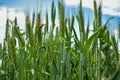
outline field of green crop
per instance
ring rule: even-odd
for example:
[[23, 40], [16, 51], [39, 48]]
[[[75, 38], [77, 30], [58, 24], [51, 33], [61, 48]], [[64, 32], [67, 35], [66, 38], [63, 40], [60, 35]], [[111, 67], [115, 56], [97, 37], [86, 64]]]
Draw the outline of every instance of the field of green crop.
[[[113, 18], [110, 18], [103, 26], [101, 23], [101, 14], [102, 14], [101, 10], [102, 6], [97, 6], [96, 1], [94, 0], [94, 15], [93, 30], [90, 30], [90, 27], [89, 22], [86, 29], [84, 18], [82, 10], [82, 2], [80, 2], [79, 11], [78, 15], [77, 16], [73, 16], [70, 18], [65, 18], [64, 14], [65, 10], [64, 6], [62, 2], [58, 2], [58, 6], [59, 10], [60, 11], [56, 12], [56, 7], [53, 1], [51, 8], [51, 14], [46, 13], [46, 19], [45, 24], [42, 23], [41, 12], [37, 13], [33, 13], [33, 14], [32, 18], [29, 14], [26, 14], [26, 18], [25, 19], [26, 23], [25, 27], [25, 31], [21, 30], [17, 23], [17, 16], [13, 22], [7, 18], [6, 25], [5, 38], [3, 43], [1, 44], [0, 45], [0, 60], [2, 60], [1, 66], [0, 69], [0, 80], [119, 80], [120, 78], [120, 52], [118, 48], [118, 43], [120, 40], [120, 27], [119, 25], [118, 34], [119, 37], [117, 39], [114, 34], [111, 34], [111, 33], [108, 29], [107, 23]], [[76, 27], [74, 23], [76, 18], [79, 25], [79, 32], [76, 32], [75, 27]], [[55, 22], [56, 20], [56, 13], [59, 13], [59, 26], [57, 26]], [[52, 25], [49, 26], [49, 15], [51, 15], [51, 17]], [[91, 36], [90, 32], [94, 33]], [[77, 35], [80, 34], [79, 36]]]

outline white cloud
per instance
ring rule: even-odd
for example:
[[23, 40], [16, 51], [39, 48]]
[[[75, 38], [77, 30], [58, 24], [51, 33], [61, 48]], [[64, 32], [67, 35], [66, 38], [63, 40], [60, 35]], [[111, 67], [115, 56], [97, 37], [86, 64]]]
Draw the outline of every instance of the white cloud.
[[103, 12], [106, 14], [116, 15], [120, 16], [120, 13], [113, 10], [116, 8], [119, 8], [120, 6], [119, 4], [120, 2], [119, 0], [113, 0], [115, 1], [111, 0], [103, 0], [103, 6], [104, 6], [109, 8], [103, 8]]
[[6, 7], [2, 7], [0, 11], [0, 26], [5, 26], [6, 22], [7, 12], [7, 8]]
[[0, 29], [0, 43], [2, 43], [5, 35], [5, 29]]
[[68, 5], [74, 6], [79, 4], [80, 0], [65, 0], [65, 4]]
[[12, 10], [8, 12], [8, 18], [13, 21], [15, 18], [15, 14], [16, 16], [15, 11], [13, 8]]
[[82, 0], [82, 4], [84, 7], [88, 7], [93, 9], [93, 0]]
[[5, 33], [4, 29], [5, 31], [5, 27], [7, 16], [7, 11], [6, 13], [7, 8], [6, 7], [2, 7], [0, 11], [0, 43], [4, 41], [3, 40], [5, 34], [4, 31]]
[[8, 16], [9, 19], [13, 21], [14, 21], [15, 17], [17, 17], [17, 22], [20, 27], [23, 28], [25, 27], [25, 16], [24, 12], [20, 11], [22, 12], [17, 12], [15, 8], [9, 8], [8, 11], [9, 11]]
[[19, 26], [20, 26], [20, 28], [24, 29], [25, 25], [25, 16], [24, 12], [17, 12], [16, 13], [15, 8], [9, 8], [8, 10], [8, 14], [7, 12], [7, 8], [5, 7], [1, 7], [0, 14], [0, 43], [4, 41], [3, 40], [5, 33], [5, 28], [7, 16], [8, 16], [9, 19], [13, 21], [15, 19], [15, 15], [17, 17], [17, 21]]
[[25, 14], [22, 12], [18, 12], [20, 13], [16, 13], [16, 17], [17, 17], [18, 24], [20, 27], [20, 28], [24, 29], [25, 27]]
[[120, 6], [119, 3], [120, 5], [120, 1], [118, 0], [113, 0], [115, 1], [111, 0], [103, 0], [103, 6], [108, 6], [110, 8], [115, 8]]
[[[118, 12], [116, 12], [112, 9], [117, 8], [119, 8], [120, 7], [119, 2], [120, 4], [120, 0], [113, 0], [115, 1], [112, 0], [96, 0], [99, 5], [99, 2], [102, 1], [103, 7], [102, 9], [104, 14], [116, 15], [120, 16], [120, 13]], [[93, 1], [95, 0], [82, 0], [82, 4], [84, 7], [88, 7], [92, 9], [93, 9]], [[74, 6], [79, 5], [80, 0], [65, 0], [65, 4], [69, 6], [72, 6], [70, 5]], [[106, 7], [108, 8], [103, 8], [105, 7]]]

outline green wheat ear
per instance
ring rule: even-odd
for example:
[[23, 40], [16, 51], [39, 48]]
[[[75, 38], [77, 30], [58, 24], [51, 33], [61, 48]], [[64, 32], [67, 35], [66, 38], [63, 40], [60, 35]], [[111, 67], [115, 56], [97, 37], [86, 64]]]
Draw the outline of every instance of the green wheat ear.
[[119, 24], [118, 33], [119, 41], [120, 39], [120, 21]]
[[48, 12], [46, 12], [46, 22], [44, 30], [46, 36], [47, 32], [48, 34], [48, 28], [49, 30], [48, 26], [49, 28], [49, 23]]
[[52, 3], [51, 11], [51, 15], [52, 27], [53, 29], [55, 27], [55, 23], [56, 13], [56, 9], [54, 4], [54, 0]]
[[35, 36], [36, 40], [41, 47], [42, 44], [42, 29], [44, 25], [43, 23], [42, 25], [41, 17], [41, 13], [40, 11], [37, 15], [36, 23], [35, 32]]
[[102, 14], [101, 9], [102, 9], [102, 5], [101, 2], [98, 8], [98, 10], [97, 17], [98, 15], [97, 20], [97, 27], [101, 27], [101, 23], [102, 19], [101, 18]]
[[16, 74], [15, 74], [17, 77], [18, 73], [18, 67], [16, 54], [16, 50], [15, 45], [16, 47], [15, 40], [16, 42], [15, 38], [11, 37], [9, 40], [9, 45], [8, 43], [9, 49], [8, 48], [9, 52], [9, 56], [11, 60], [11, 65], [12, 63]]
[[97, 21], [97, 13], [98, 13], [96, 0], [94, 0], [93, 4], [94, 10], [94, 19], [93, 26], [94, 24], [93, 28], [94, 26], [94, 31], [96, 31]]
[[10, 27], [9, 23], [9, 19], [7, 19], [6, 24], [6, 28], [5, 35], [5, 39], [8, 40], [9, 35], [10, 37], [9, 32], [9, 27]]
[[34, 39], [33, 32], [30, 19], [30, 15], [27, 14], [25, 19], [26, 25], [26, 37], [28, 40], [28, 44], [29, 42], [31, 46], [34, 46], [35, 42], [34, 44]]
[[35, 11], [32, 16], [32, 29], [34, 29], [35, 21]]
[[64, 22], [65, 21], [64, 16], [64, 8], [63, 1], [60, 2], [60, 0], [58, 5], [59, 9], [59, 19], [60, 27], [60, 31], [61, 37], [64, 37], [64, 31], [65, 27]]

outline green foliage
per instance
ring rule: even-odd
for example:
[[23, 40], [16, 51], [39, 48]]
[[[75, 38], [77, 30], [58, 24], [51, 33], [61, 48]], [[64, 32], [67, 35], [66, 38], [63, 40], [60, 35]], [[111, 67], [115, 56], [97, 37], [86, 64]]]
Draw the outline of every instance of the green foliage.
[[[59, 23], [57, 27], [55, 23], [56, 15], [56, 8], [53, 1], [52, 3], [51, 18], [52, 25], [49, 25], [49, 20], [48, 16], [50, 15], [46, 12], [46, 22], [44, 25], [42, 22], [41, 16], [41, 12], [37, 13], [38, 14], [33, 13], [32, 20], [29, 14], [26, 15], [26, 22], [25, 31], [21, 31], [21, 30], [17, 23], [17, 18], [12, 22], [13, 21], [7, 19], [6, 23], [6, 27], [5, 38], [3, 44], [0, 44], [0, 59], [2, 63], [0, 67], [0, 80], [119, 80], [120, 78], [119, 73], [120, 75], [120, 55], [118, 49], [118, 41], [120, 41], [115, 38], [115, 36], [111, 34], [106, 26], [107, 26], [107, 24], [111, 18], [102, 26], [101, 23], [101, 14], [102, 14], [101, 10], [102, 6], [101, 5], [97, 7], [96, 1], [94, 0], [94, 20], [93, 25], [94, 23], [93, 33], [91, 36], [89, 26], [89, 20], [88, 23], [87, 28], [85, 28], [85, 23], [82, 8], [82, 0], [80, 2], [79, 12], [77, 16], [76, 17], [72, 16], [72, 18], [65, 18], [64, 11], [64, 5], [62, 1], [58, 1], [59, 15]], [[79, 25], [79, 32], [76, 32], [74, 24], [75, 20], [76, 18]], [[80, 38], [79, 38], [77, 34], [80, 34]], [[119, 35], [120, 33], [120, 28], [119, 30]]]

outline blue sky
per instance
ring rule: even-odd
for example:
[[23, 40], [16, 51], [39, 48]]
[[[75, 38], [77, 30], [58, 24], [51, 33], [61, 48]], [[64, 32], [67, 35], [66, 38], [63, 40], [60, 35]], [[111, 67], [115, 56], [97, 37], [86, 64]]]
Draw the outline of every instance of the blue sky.
[[[27, 6], [31, 7], [29, 6], [36, 7], [37, 3], [38, 1], [39, 3], [37, 4], [42, 5], [48, 5], [48, 8], [49, 6], [50, 8], [49, 3], [51, 3], [51, 1], [58, 1], [56, 0], [0, 0], [0, 6], [5, 6], [10, 8], [23, 7], [27, 7]], [[120, 4], [119, 6], [120, 0], [113, 0], [115, 1], [111, 0], [102, 0], [103, 5], [103, 11], [105, 14], [120, 15]], [[66, 5], [71, 6], [77, 6], [78, 5], [80, 0], [64, 0]], [[84, 7], [88, 7], [92, 9], [93, 9], [93, 0], [83, 0], [83, 5]], [[101, 0], [96, 0], [98, 3], [98, 5]]]
[[[7, 11], [9, 11], [8, 15], [9, 17], [9, 19], [14, 20], [14, 18], [16, 15], [18, 19], [18, 23], [22, 29], [23, 27], [24, 29], [25, 22], [24, 18], [25, 16], [24, 11], [28, 9], [32, 11], [36, 11], [37, 4], [38, 6], [39, 4], [38, 8], [40, 9], [41, 8], [43, 12], [43, 17], [42, 15], [43, 19], [45, 16], [44, 16], [46, 11], [48, 10], [49, 14], [51, 10], [50, 7], [51, 9], [51, 2], [53, 1], [57, 2], [57, 0], [0, 0], [0, 42], [1, 42], [4, 36], [5, 24], [7, 16]], [[116, 27], [120, 21], [120, 4], [119, 6], [120, 0], [104, 0], [102, 1], [103, 5], [102, 7], [103, 15], [103, 23], [107, 21], [110, 17], [114, 16], [115, 18], [110, 22], [111, 28], [116, 30]], [[85, 20], [88, 20], [88, 16], [91, 22], [92, 25], [93, 15], [93, 0], [83, 0], [83, 7], [84, 7], [83, 9], [85, 17]], [[79, 1], [81, 0], [65, 0], [66, 11], [71, 11], [68, 13], [77, 14], [77, 8], [79, 4]], [[102, 0], [96, 0], [98, 4]], [[56, 18], [56, 23], [60, 22], [57, 19]], [[44, 19], [43, 22], [45, 21]]]

